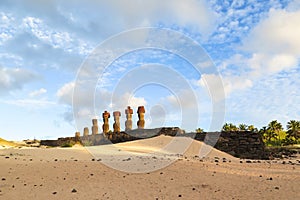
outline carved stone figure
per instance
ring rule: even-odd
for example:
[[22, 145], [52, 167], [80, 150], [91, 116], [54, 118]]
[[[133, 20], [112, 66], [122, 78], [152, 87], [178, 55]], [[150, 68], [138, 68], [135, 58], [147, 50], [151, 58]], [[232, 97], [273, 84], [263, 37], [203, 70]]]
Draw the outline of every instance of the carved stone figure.
[[119, 133], [120, 131], [120, 120], [121, 112], [119, 111], [115, 111], [114, 113], [113, 111], [114, 121], [113, 127], [114, 131], [112, 132], [116, 133]]
[[126, 110], [125, 108], [126, 119], [127, 119], [125, 122], [125, 131], [127, 131], [132, 129], [132, 120], [133, 108], [132, 110], [130, 106], [128, 106]]
[[83, 136], [88, 136], [89, 135], [89, 131], [88, 127], [85, 127], [83, 131]]
[[109, 131], [109, 123], [110, 113], [106, 111], [102, 114], [103, 119], [103, 123], [104, 123], [102, 127], [103, 131], [103, 133], [107, 134]]
[[80, 137], [80, 132], [75, 132], [75, 137], [78, 138]]
[[92, 130], [92, 135], [98, 134], [99, 130], [98, 132], [98, 120], [96, 119], [92, 119], [92, 125], [93, 123]]
[[138, 112], [137, 110], [139, 121], [138, 119], [137, 125], [139, 129], [144, 129], [145, 123], [144, 117], [145, 113], [145, 109], [144, 106], [139, 106], [138, 108]]

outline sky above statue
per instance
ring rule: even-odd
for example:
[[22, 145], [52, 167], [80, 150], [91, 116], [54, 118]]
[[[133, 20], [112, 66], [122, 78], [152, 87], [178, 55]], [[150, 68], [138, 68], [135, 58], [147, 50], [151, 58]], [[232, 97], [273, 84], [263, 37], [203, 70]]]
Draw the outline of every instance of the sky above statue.
[[[136, 127], [137, 116], [136, 111], [139, 105], [145, 105], [145, 127], [178, 126], [188, 131], [194, 130], [198, 127], [211, 131], [214, 112], [213, 108], [216, 102], [224, 102], [222, 122], [253, 124], [258, 127], [262, 127], [275, 118], [283, 124], [292, 119], [300, 120], [300, 95], [299, 91], [300, 79], [300, 1], [274, 0], [270, 1], [240, 0], [223, 1], [171, 0], [162, 1], [116, 0], [88, 1], [38, 0], [1, 0], [0, 7], [0, 137], [12, 140], [31, 138], [43, 139], [74, 135], [77, 130], [82, 132], [84, 127], [92, 127], [91, 118], [100, 118], [99, 125], [102, 125], [101, 113], [106, 109], [111, 113], [116, 110], [121, 111], [121, 130], [125, 128], [125, 109], [128, 104], [134, 109], [133, 128]], [[187, 50], [191, 46], [182, 39], [188, 38], [204, 50], [200, 56], [193, 49]], [[171, 36], [167, 34], [155, 36], [147, 28], [169, 30]], [[206, 58], [198, 71], [192, 61], [202, 57]], [[126, 52], [112, 60], [104, 56], [118, 51]], [[156, 43], [159, 48], [138, 48], [142, 40], [145, 45]], [[173, 49], [186, 49], [184, 56], [174, 53]], [[219, 95], [216, 101], [212, 100], [215, 92], [222, 90], [224, 95]], [[182, 35], [182, 38], [172, 37], [172, 31]], [[123, 34], [132, 33], [128, 41]], [[222, 81], [222, 88], [217, 83], [220, 77]], [[97, 51], [102, 52], [101, 56], [95, 57]], [[111, 128], [114, 120], [110, 119]], [[211, 67], [216, 71], [210, 72]], [[133, 30], [147, 30], [141, 32]]]

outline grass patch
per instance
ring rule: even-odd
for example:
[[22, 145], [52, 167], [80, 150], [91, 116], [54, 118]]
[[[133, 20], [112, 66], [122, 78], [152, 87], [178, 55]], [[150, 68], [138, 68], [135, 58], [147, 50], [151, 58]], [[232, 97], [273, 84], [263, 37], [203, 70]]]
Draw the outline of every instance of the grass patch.
[[67, 142], [65, 143], [64, 143], [60, 146], [64, 148], [69, 148], [74, 146], [75, 143], [73, 142]]

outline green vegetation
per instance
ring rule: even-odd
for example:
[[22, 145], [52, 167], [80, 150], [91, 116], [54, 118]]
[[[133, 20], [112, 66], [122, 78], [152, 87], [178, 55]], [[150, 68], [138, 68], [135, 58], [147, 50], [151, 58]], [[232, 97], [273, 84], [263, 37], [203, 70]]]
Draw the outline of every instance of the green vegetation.
[[261, 135], [266, 146], [274, 147], [279, 146], [286, 146], [296, 144], [300, 144], [300, 121], [292, 120], [290, 120], [287, 124], [286, 129], [285, 131], [281, 123], [276, 120], [272, 120], [268, 125], [263, 127], [259, 130], [255, 127], [252, 125], [240, 124], [237, 126], [231, 123], [225, 123], [222, 129], [222, 131], [226, 132], [231, 131], [246, 131], [257, 132]]
[[93, 146], [93, 142], [88, 140], [84, 140], [86, 141], [82, 141], [82, 145], [85, 146]]
[[300, 136], [300, 121], [292, 120], [288, 122], [287, 125], [286, 140], [290, 141], [289, 142], [293, 144], [298, 142], [299, 144]]
[[67, 142], [61, 145], [61, 147], [65, 147], [63, 148], [68, 147], [73, 147], [75, 143], [76, 142], [69, 141], [71, 142]]
[[205, 131], [201, 128], [197, 128], [195, 131], [197, 132], [195, 133], [203, 133]]
[[235, 125], [231, 123], [225, 123], [222, 129], [222, 131], [226, 132], [231, 131], [249, 131], [256, 132], [259, 130], [255, 127], [254, 126], [254, 125], [239, 124], [238, 126]]

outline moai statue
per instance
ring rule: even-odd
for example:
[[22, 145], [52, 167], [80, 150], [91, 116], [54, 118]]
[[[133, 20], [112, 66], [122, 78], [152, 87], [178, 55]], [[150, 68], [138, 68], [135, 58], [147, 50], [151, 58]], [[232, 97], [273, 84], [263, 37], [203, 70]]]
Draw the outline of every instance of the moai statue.
[[88, 136], [89, 135], [89, 131], [88, 127], [85, 127], [83, 131], [83, 136]]
[[92, 125], [93, 123], [92, 130], [92, 135], [98, 134], [98, 120], [96, 119], [92, 119]]
[[121, 113], [120, 111], [116, 111], [114, 112], [113, 113], [114, 119], [113, 130], [114, 128], [114, 133], [119, 133], [120, 131], [120, 119]]
[[125, 131], [131, 130], [132, 128], [132, 119], [133, 109], [129, 108], [131, 107], [129, 105], [126, 110], [125, 108], [125, 112], [127, 120], [125, 122]]
[[109, 123], [110, 113], [106, 111], [102, 114], [104, 125], [103, 123], [102, 130], [103, 128], [103, 133], [107, 134], [109, 131]]
[[75, 137], [80, 137], [80, 132], [75, 132]]
[[139, 106], [138, 108], [138, 112], [137, 110], [139, 121], [138, 119], [137, 125], [139, 129], [143, 129], [145, 124], [144, 116], [145, 114], [145, 110], [144, 106]]

